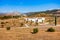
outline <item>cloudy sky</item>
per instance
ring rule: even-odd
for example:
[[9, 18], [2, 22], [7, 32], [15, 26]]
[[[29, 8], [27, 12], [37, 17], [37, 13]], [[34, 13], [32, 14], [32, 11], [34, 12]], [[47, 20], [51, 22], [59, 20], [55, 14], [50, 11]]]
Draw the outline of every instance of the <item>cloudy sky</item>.
[[60, 8], [60, 0], [0, 0], [0, 12], [12, 12], [17, 11], [22, 13], [31, 12], [41, 11], [45, 10], [58, 9]]

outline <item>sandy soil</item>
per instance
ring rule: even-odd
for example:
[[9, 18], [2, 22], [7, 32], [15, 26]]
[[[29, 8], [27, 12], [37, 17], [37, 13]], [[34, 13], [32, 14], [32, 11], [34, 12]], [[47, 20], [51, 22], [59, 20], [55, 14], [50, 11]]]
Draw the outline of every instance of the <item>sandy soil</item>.
[[[7, 19], [9, 20], [0, 20], [0, 23], [3, 21], [6, 23], [4, 24], [6, 27], [3, 28], [0, 28], [0, 40], [60, 40], [60, 26], [54, 26], [56, 27], [50, 26], [48, 25], [47, 27], [43, 25], [44, 26], [37, 26], [39, 30], [38, 33], [34, 34], [31, 33], [33, 29], [33, 27], [27, 28], [22, 28], [20, 27], [20, 23], [23, 22], [24, 24], [24, 20], [18, 19]], [[47, 29], [51, 27], [52, 27], [57, 31], [53, 32], [46, 32]], [[6, 30], [6, 28], [8, 26], [11, 27], [11, 30]], [[58, 19], [59, 25], [60, 23], [60, 21], [59, 23], [60, 19]], [[5, 22], [7, 21], [8, 23]], [[1, 23], [0, 26], [1, 27]], [[14, 22], [14, 20], [15, 20], [15, 21]]]
[[6, 30], [6, 28], [0, 28], [0, 40], [60, 40], [60, 27], [52, 27], [55, 28], [56, 31], [54, 32], [46, 32], [46, 30], [50, 27], [41, 27], [37, 28], [39, 29], [39, 32], [35, 34], [33, 34], [31, 33], [33, 28], [32, 27], [30, 28], [25, 28], [15, 27], [11, 27], [11, 30]]

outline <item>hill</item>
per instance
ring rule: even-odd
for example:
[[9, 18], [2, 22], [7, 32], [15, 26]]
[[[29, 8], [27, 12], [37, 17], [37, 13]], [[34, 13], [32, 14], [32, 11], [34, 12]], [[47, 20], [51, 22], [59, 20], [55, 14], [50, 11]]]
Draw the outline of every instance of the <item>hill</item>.
[[21, 17], [26, 16], [26, 15], [19, 12], [11, 12], [7, 13], [0, 13], [0, 19], [6, 19], [13, 18], [17, 18]]
[[[52, 10], [49, 10], [37, 12], [33, 12], [25, 13], [25, 14], [29, 16], [27, 17], [45, 17], [54, 16], [54, 14], [59, 14], [60, 14], [60, 9], [56, 9]], [[60, 16], [60, 15], [59, 15], [59, 16]]]
[[12, 16], [23, 15], [22, 13], [18, 12], [9, 12], [7, 13], [0, 13], [0, 16]]

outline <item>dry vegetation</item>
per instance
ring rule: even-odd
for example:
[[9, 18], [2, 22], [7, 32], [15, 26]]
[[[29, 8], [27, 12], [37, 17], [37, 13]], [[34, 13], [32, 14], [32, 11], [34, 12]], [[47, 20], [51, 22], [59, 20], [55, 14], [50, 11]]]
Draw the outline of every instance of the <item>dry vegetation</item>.
[[[32, 22], [33, 23], [29, 22], [27, 23], [23, 18], [19, 18], [15, 19], [16, 18], [12, 18], [10, 19], [9, 19], [5, 20], [7, 19], [1, 20], [0, 21], [0, 28], [1, 26], [0, 31], [0, 40], [60, 40], [60, 26], [54, 26], [56, 27], [51, 26], [47, 26], [43, 25], [39, 26], [40, 25], [37, 26], [38, 30], [38, 33], [34, 34], [31, 33], [33, 29], [36, 25], [37, 24], [35, 24]], [[52, 27], [57, 31], [53, 32], [46, 32], [47, 29], [51, 27]], [[27, 27], [29, 28], [25, 27], [24, 23], [25, 24], [28, 24], [32, 26]], [[47, 19], [45, 22], [49, 19], [51, 20], [52, 19], [54, 20], [54, 18], [52, 18], [49, 17], [45, 19]], [[60, 24], [60, 20], [59, 22], [60, 18], [57, 18], [58, 23], [57, 21], [57, 23]], [[10, 30], [7, 30], [6, 27], [10, 27]], [[2, 22], [3, 22], [3, 23], [2, 24]], [[53, 22], [53, 24], [54, 24], [54, 23]], [[2, 25], [3, 25], [3, 26], [2, 27]], [[23, 29], [23, 27], [24, 27], [24, 28]]]
[[41, 27], [37, 28], [39, 29], [38, 33], [34, 34], [31, 33], [33, 29], [32, 27], [28, 28], [24, 28], [16, 27], [11, 27], [11, 30], [6, 30], [6, 28], [0, 28], [0, 40], [60, 40], [60, 28], [59, 30], [60, 27], [52, 27], [55, 28], [56, 31], [54, 32], [46, 32], [46, 30], [50, 27]]

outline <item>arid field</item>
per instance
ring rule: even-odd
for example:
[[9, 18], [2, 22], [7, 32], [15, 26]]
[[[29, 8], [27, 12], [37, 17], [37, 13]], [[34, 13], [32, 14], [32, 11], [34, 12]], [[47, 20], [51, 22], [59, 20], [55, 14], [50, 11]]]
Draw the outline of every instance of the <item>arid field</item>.
[[[38, 26], [33, 26], [33, 24], [31, 26], [27, 27], [24, 24], [26, 24], [25, 22], [25, 20], [23, 20], [23, 18], [22, 19], [7, 19], [7, 20], [0, 20], [0, 40], [60, 40], [60, 25], [54, 26], [54, 25], [38, 25]], [[55, 29], [55, 32], [46, 32], [48, 28], [53, 27]], [[35, 27], [37, 27], [38, 28], [38, 33], [34, 34], [31, 33]], [[10, 30], [5, 29], [8, 27], [10, 27]], [[21, 27], [21, 25], [20, 24], [23, 23], [23, 26]], [[4, 25], [3, 27], [2, 25]], [[60, 23], [59, 21], [58, 21]], [[60, 19], [59, 19], [60, 20]], [[28, 23], [27, 24], [28, 24]]]
[[39, 30], [38, 33], [34, 34], [31, 33], [33, 28], [32, 27], [28, 28], [24, 28], [16, 27], [11, 27], [11, 29], [10, 30], [6, 30], [6, 28], [0, 28], [0, 40], [60, 40], [60, 27], [52, 27], [57, 31], [53, 32], [46, 32], [46, 30], [50, 27], [38, 27]]

